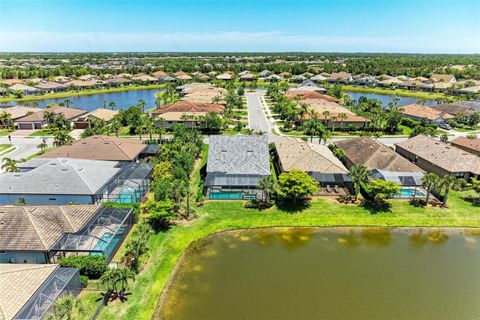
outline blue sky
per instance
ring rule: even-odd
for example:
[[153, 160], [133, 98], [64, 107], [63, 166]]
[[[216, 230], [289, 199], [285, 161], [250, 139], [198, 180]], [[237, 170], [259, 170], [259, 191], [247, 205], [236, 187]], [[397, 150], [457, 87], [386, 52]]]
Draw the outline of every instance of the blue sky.
[[0, 0], [0, 51], [46, 51], [53, 52], [76, 51], [264, 51], [385, 52], [460, 53], [480, 53], [480, 0], [309, 0], [248, 0], [240, 1], [220, 0], [202, 1], [165, 0], [149, 1], [131, 0], [127, 1], [59, 0], [14, 1]]

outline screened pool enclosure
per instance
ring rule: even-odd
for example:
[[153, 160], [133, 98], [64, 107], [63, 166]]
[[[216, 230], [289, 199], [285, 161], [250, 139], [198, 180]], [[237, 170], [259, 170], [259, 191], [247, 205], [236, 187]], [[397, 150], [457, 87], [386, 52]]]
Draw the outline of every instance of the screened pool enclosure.
[[22, 319], [28, 320], [33, 319], [41, 319], [52, 311], [54, 303], [58, 298], [68, 295], [77, 296], [81, 290], [80, 278], [78, 269], [72, 268], [57, 268], [38, 289], [16, 315], [13, 319], [19, 320]]
[[147, 163], [129, 163], [115, 178], [112, 183], [109, 184], [105, 193], [97, 196], [96, 203], [112, 202], [121, 203], [131, 203], [140, 202], [148, 191], [148, 188], [152, 166]]
[[133, 209], [129, 208], [118, 208], [104, 207], [101, 212], [97, 215], [81, 230], [75, 233], [69, 233], [64, 235], [51, 249], [50, 253], [52, 262], [55, 262], [62, 257], [72, 255], [95, 255], [104, 256], [109, 262], [128, 233], [133, 223]]
[[394, 172], [379, 170], [376, 169], [371, 171], [370, 178], [375, 179], [381, 179], [387, 181], [393, 182], [400, 186], [400, 193], [394, 197], [399, 198], [408, 199], [417, 198], [426, 198], [426, 190], [422, 186], [422, 178], [424, 175], [423, 173], [411, 172]]

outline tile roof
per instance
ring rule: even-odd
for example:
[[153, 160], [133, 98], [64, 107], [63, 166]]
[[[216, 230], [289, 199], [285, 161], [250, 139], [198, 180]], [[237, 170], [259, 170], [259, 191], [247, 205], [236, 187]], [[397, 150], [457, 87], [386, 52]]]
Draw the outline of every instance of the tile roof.
[[434, 121], [440, 118], [447, 119], [455, 118], [450, 114], [444, 112], [427, 106], [415, 104], [411, 104], [409, 105], [401, 106], [402, 114], [419, 118], [424, 118], [429, 120]]
[[39, 108], [38, 108], [23, 106], [10, 106], [12, 107], [0, 108], [0, 113], [4, 112], [9, 113], [14, 120], [26, 116], [28, 112], [29, 113], [34, 112], [32, 113], [38, 112], [43, 110]]
[[71, 145], [63, 146], [51, 151], [45, 153], [37, 158], [67, 158], [93, 160], [116, 161], [133, 161], [147, 146], [143, 141], [135, 139], [123, 138], [104, 136], [92, 136], [76, 141]]
[[335, 157], [331, 151], [327, 146], [305, 142], [299, 139], [284, 137], [281, 140], [275, 143], [276, 149], [282, 166], [285, 171], [289, 171], [295, 168], [307, 172], [333, 173], [346, 174], [349, 172], [339, 159]]
[[404, 149], [420, 158], [421, 158], [449, 172], [470, 172], [474, 174], [480, 174], [480, 157], [479, 157], [461, 149], [451, 145], [423, 135], [419, 135], [397, 144], [396, 146]]
[[270, 175], [270, 168], [268, 144], [268, 139], [267, 135], [236, 135], [232, 136], [222, 135], [210, 136], [209, 141], [209, 149], [207, 167], [207, 173], [220, 172], [228, 174], [247, 175]]
[[13, 319], [16, 315], [28, 301], [32, 296], [43, 284], [58, 267], [58, 265], [52, 264], [0, 264], [0, 319]]
[[16, 172], [0, 174], [0, 194], [39, 194], [86, 195], [94, 195], [108, 182], [120, 172], [121, 168], [116, 165], [119, 163], [112, 161], [104, 161], [72, 159], [59, 158], [55, 159], [39, 158], [21, 164], [19, 167], [24, 168], [34, 168], [26, 172]]
[[480, 153], [480, 138], [474, 139], [472, 139], [464, 137], [457, 137], [457, 138], [451, 141], [451, 144], [455, 146], [464, 147], [462, 148], [467, 149], [473, 153]]
[[423, 172], [423, 170], [401, 156], [390, 148], [376, 141], [366, 137], [357, 137], [359, 138], [337, 141], [334, 144], [345, 152], [346, 158], [354, 164], [362, 164], [371, 170], [376, 169], [393, 172]]
[[204, 103], [199, 103], [191, 101], [181, 100], [169, 105], [166, 105], [153, 111], [152, 114], [163, 114], [169, 112], [211, 112], [209, 111], [217, 112], [221, 112], [225, 109], [223, 106], [218, 104]]
[[119, 110], [114, 110], [102, 108], [101, 108], [94, 110], [83, 115], [82, 118], [94, 117], [95, 118], [100, 119], [107, 122], [113, 119], [115, 115], [119, 114]]
[[429, 78], [432, 80], [436, 82], [449, 82], [455, 78], [455, 76], [454, 75], [442, 74], [431, 74], [433, 75]]
[[101, 211], [103, 207], [94, 205], [72, 205], [68, 206], [0, 206], [0, 250], [7, 251], [47, 251], [66, 233], [73, 233], [82, 229], [95, 215]]
[[300, 97], [301, 100], [316, 100], [316, 99], [329, 101], [330, 102], [339, 102], [339, 100], [335, 98], [325, 94], [322, 94], [316, 91], [295, 91], [291, 92], [288, 92], [284, 95], [289, 99], [294, 101], [295, 97]]
[[88, 112], [82, 109], [81, 109], [59, 106], [55, 106], [48, 108], [34, 113], [18, 119], [17, 122], [34, 122], [43, 121], [45, 112], [52, 112], [56, 114], [63, 114], [67, 120], [71, 120], [80, 116]]

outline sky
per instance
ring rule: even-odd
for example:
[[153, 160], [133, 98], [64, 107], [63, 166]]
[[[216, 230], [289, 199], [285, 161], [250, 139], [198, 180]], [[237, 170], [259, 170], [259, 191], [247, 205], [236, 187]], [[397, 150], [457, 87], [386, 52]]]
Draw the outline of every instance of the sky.
[[229, 0], [158, 0], [154, 1], [132, 0], [125, 1], [113, 0], [0, 0], [0, 51], [17, 52], [132, 52], [177, 52], [181, 51], [214, 52], [298, 52], [302, 51], [319, 52], [385, 52], [420, 53], [480, 53], [480, 0], [245, 0], [241, 1]]

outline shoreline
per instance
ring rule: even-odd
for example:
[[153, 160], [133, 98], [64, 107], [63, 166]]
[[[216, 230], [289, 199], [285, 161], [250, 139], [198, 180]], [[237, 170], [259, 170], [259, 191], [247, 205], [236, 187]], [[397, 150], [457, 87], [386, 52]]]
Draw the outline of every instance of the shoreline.
[[191, 241], [183, 251], [180, 256], [176, 261], [174, 267], [170, 271], [166, 281], [163, 286], [161, 293], [157, 301], [152, 318], [154, 320], [160, 320], [160, 309], [164, 306], [165, 300], [171, 289], [177, 273], [186, 257], [200, 242], [219, 235], [227, 234], [232, 234], [242, 232], [257, 231], [264, 232], [272, 230], [275, 231], [280, 231], [290, 229], [310, 229], [315, 231], [313, 232], [332, 232], [343, 233], [352, 231], [357, 232], [367, 229], [387, 230], [391, 232], [411, 233], [425, 230], [426, 231], [435, 231], [440, 230], [443, 232], [451, 234], [453, 233], [466, 235], [469, 232], [476, 232], [480, 233], [480, 227], [455, 227], [447, 226], [443, 227], [429, 226], [425, 227], [419, 226], [411, 226], [407, 227], [401, 226], [277, 226], [263, 227], [250, 227], [234, 229], [228, 229], [211, 233], [195, 240]]
[[135, 85], [122, 87], [101, 89], [89, 89], [77, 91], [70, 91], [58, 93], [49, 93], [42, 95], [25, 96], [21, 98], [12, 98], [4, 97], [0, 98], [0, 103], [19, 102], [26, 102], [43, 100], [56, 99], [66, 98], [78, 96], [84, 96], [111, 93], [130, 91], [141, 90], [151, 90], [164, 88], [166, 84], [157, 84], [155, 85]]
[[439, 98], [449, 97], [443, 93], [432, 92], [416, 91], [409, 91], [401, 89], [388, 89], [376, 87], [377, 88], [364, 87], [348, 85], [344, 85], [342, 88], [342, 92], [348, 91], [352, 92], [361, 93], [366, 93], [382, 95], [389, 96], [397, 96], [415, 98], [422, 99], [435, 100]]

